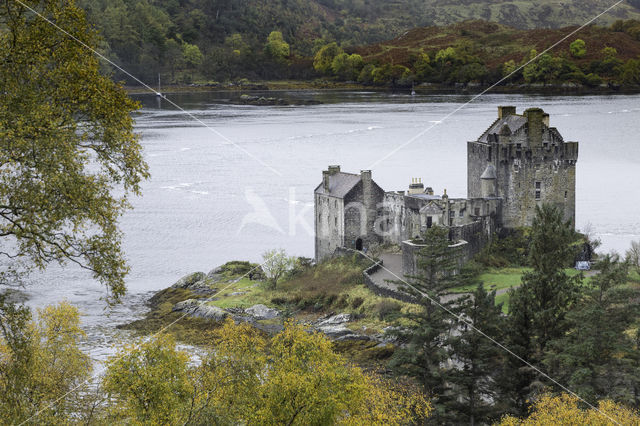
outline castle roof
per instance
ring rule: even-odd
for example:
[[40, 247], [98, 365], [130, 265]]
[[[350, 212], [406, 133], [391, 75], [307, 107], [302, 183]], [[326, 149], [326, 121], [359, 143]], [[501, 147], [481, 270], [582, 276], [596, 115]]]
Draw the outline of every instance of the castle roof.
[[493, 164], [489, 164], [481, 176], [480, 179], [495, 179], [497, 178], [496, 174], [496, 170]]
[[508, 129], [511, 135], [521, 128], [527, 123], [527, 119], [525, 116], [512, 114], [502, 118], [497, 119], [480, 137], [477, 141], [484, 142], [488, 142], [488, 135], [493, 134], [505, 134], [507, 129]]
[[442, 197], [439, 195], [431, 195], [424, 193], [419, 193], [417, 194], [409, 194], [407, 195], [408, 197], [417, 198], [424, 200], [441, 200]]
[[315, 193], [334, 196], [339, 198], [343, 198], [360, 182], [361, 178], [360, 174], [355, 174], [340, 172], [339, 172], [329, 175], [329, 193], [325, 192], [324, 187], [322, 183], [315, 189]]

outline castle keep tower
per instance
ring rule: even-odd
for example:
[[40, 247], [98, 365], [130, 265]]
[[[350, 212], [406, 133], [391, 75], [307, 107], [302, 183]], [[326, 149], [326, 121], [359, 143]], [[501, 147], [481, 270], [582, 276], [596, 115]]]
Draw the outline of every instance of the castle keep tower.
[[468, 199], [485, 198], [493, 196], [502, 198], [501, 221], [502, 228], [515, 228], [531, 225], [535, 214], [535, 206], [544, 203], [555, 204], [564, 214], [564, 218], [575, 223], [575, 170], [578, 153], [578, 142], [565, 142], [556, 128], [550, 126], [549, 115], [539, 108], [528, 109], [521, 115], [516, 114], [516, 108], [511, 106], [498, 107], [498, 117], [477, 141], [468, 142]]

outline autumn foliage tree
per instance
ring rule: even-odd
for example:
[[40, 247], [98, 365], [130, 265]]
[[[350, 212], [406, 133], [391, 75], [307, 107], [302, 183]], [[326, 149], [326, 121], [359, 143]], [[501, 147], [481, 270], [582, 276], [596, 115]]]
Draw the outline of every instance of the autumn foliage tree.
[[38, 321], [33, 320], [30, 309], [9, 303], [4, 295], [0, 299], [0, 411], [3, 423], [12, 424], [22, 424], [37, 415], [37, 422], [43, 424], [61, 424], [66, 423], [83, 412], [85, 405], [84, 397], [86, 394], [80, 386], [89, 376], [91, 369], [90, 358], [79, 349], [79, 339], [85, 335], [79, 326], [80, 322], [78, 310], [66, 302], [44, 308], [38, 312]]
[[3, 2], [0, 6], [0, 82], [0, 165], [3, 172], [0, 176], [0, 221], [1, 253], [5, 258], [22, 260], [32, 267], [43, 268], [51, 262], [75, 263], [88, 270], [110, 290], [113, 299], [118, 299], [125, 291], [124, 278], [128, 270], [121, 247], [121, 234], [117, 225], [118, 218], [129, 206], [128, 196], [140, 193], [140, 182], [149, 175], [142, 157], [142, 149], [133, 130], [133, 120], [130, 113], [138, 107], [119, 85], [101, 73], [98, 58], [80, 43], [95, 47], [99, 40], [95, 32], [89, 28], [82, 10], [74, 6], [73, 1], [41, 0], [25, 3], [56, 25], [58, 29], [17, 2]]
[[223, 424], [354, 424], [379, 424], [398, 425], [427, 417], [431, 406], [419, 393], [409, 392], [376, 376], [368, 375], [358, 368], [348, 365], [344, 359], [332, 350], [330, 341], [324, 336], [309, 333], [301, 326], [290, 322], [270, 341], [258, 330], [247, 324], [235, 325], [230, 319], [219, 330], [215, 350], [206, 355], [200, 367], [190, 367], [185, 353], [177, 350], [174, 343], [161, 335], [150, 341], [129, 347], [109, 364], [105, 380], [105, 388], [115, 397], [110, 419], [136, 423]]
[[596, 407], [585, 409], [580, 406], [580, 402], [578, 398], [566, 394], [562, 394], [558, 396], [544, 395], [533, 404], [531, 413], [528, 417], [521, 419], [510, 416], [504, 417], [498, 425], [502, 426], [555, 425], [587, 425], [591, 426], [610, 425], [636, 425], [640, 423], [640, 415], [636, 412], [609, 400], [602, 400]]

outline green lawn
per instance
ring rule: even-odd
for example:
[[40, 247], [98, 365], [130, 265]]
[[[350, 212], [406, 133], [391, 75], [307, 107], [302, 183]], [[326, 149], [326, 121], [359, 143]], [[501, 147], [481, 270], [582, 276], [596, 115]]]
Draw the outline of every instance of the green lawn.
[[509, 294], [507, 293], [502, 293], [504, 294], [497, 295], [495, 299], [496, 305], [503, 303], [502, 308], [502, 312], [506, 314], [507, 312], [508, 314], [509, 306]]
[[[484, 285], [487, 291], [498, 290], [512, 287], [520, 284], [522, 275], [531, 268], [504, 268], [502, 269], [492, 269], [485, 273], [481, 274], [479, 278]], [[464, 293], [473, 292], [475, 289], [475, 285], [468, 285], [453, 288], [450, 292], [457, 293]]]
[[[531, 268], [504, 268], [498, 269], [492, 268], [478, 277], [484, 285], [487, 291], [491, 291], [496, 290], [497, 292], [517, 286], [521, 284], [522, 275], [526, 272], [531, 270]], [[505, 292], [496, 296], [496, 303], [503, 303], [503, 312], [507, 313], [509, 305], [509, 296], [507, 290]], [[453, 293], [469, 293], [475, 290], [475, 285], [469, 285], [452, 288], [450, 291]], [[578, 275], [581, 272], [571, 268], [566, 268], [565, 273], [570, 276]], [[583, 282], [586, 283], [592, 278], [586, 276]]]

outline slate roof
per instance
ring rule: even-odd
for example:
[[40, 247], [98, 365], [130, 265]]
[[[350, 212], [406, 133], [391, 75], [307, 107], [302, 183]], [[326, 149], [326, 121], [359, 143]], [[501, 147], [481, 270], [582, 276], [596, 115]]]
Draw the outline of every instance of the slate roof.
[[406, 195], [409, 197], [418, 198], [424, 200], [441, 200], [442, 197], [439, 195], [431, 195], [423, 193], [419, 193], [421, 194], [410, 194]]
[[505, 125], [507, 126], [512, 134], [522, 127], [527, 123], [527, 118], [523, 116], [519, 115], [511, 115], [497, 120], [493, 123], [490, 128], [481, 135], [478, 141], [483, 142], [488, 142], [488, 135], [491, 134], [500, 134], [500, 133]]
[[332, 175], [329, 175], [329, 195], [324, 190], [323, 182], [316, 188], [315, 193], [334, 196], [340, 198], [344, 198], [360, 181], [362, 177], [358, 174], [353, 174], [341, 172], [338, 172]]

